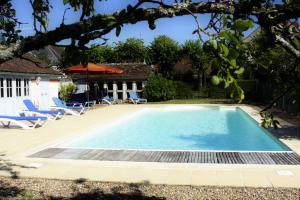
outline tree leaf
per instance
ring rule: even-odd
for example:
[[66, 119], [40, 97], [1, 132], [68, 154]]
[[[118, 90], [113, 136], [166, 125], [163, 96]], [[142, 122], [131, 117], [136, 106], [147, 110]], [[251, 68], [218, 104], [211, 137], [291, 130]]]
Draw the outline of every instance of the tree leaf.
[[227, 56], [229, 60], [236, 59], [238, 58], [239, 54], [239, 52], [232, 48], [230, 48], [229, 51], [228, 56]]
[[116, 29], [116, 36], [118, 37], [120, 34], [121, 30], [121, 26], [117, 26]]
[[227, 58], [229, 51], [229, 50], [226, 45], [225, 46], [222, 42], [221, 45], [221, 46], [223, 50], [225, 58], [226, 56]]
[[236, 64], [236, 59], [232, 59], [228, 62], [230, 62], [230, 65], [234, 67], [235, 69], [237, 65]]
[[218, 44], [217, 46], [217, 41], [214, 39], [212, 39], [211, 42], [215, 50], [216, 48], [217, 50]]
[[111, 27], [115, 25], [116, 24], [118, 23], [115, 21], [109, 21], [107, 24], [108, 27]]
[[234, 73], [238, 75], [242, 74], [245, 70], [244, 67], [240, 67], [237, 71], [236, 69]]
[[235, 21], [235, 22], [233, 26], [233, 30], [234, 29], [240, 32], [243, 32], [254, 26], [254, 24], [252, 20], [239, 20]]

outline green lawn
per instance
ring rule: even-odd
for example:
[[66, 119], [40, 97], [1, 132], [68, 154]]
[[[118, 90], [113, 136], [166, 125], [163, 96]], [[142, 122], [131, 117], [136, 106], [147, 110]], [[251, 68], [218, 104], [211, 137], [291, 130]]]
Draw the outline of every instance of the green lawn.
[[147, 102], [150, 104], [231, 104], [235, 102], [231, 99], [216, 99], [206, 98], [202, 98], [200, 99], [178, 99], [165, 101], [157, 102]]

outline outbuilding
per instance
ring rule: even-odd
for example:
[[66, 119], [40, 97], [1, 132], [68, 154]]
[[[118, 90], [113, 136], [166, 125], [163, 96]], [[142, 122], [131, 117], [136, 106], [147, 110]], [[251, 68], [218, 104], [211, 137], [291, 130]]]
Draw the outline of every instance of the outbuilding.
[[144, 88], [147, 82], [147, 80], [150, 74], [155, 71], [154, 66], [147, 65], [142, 63], [122, 63], [120, 64], [115, 63], [111, 64], [104, 64], [106, 65], [116, 67], [124, 71], [120, 74], [94, 74], [90, 73], [87, 79], [87, 75], [83, 74], [73, 73], [68, 75], [72, 78], [73, 82], [77, 85], [77, 89], [76, 93], [79, 94], [85, 93], [88, 89], [90, 93], [90, 97], [96, 99], [97, 99], [104, 95], [102, 94], [107, 92], [109, 96], [115, 99], [126, 100], [128, 97], [128, 92], [132, 90], [137, 92], [141, 97], [143, 96]]
[[57, 97], [59, 88], [60, 82], [62, 75], [60, 72], [53, 69], [48, 65], [37, 59], [32, 53], [28, 53], [23, 56], [6, 61], [0, 64], [0, 114], [12, 115], [25, 108], [23, 102], [24, 99], [31, 99], [38, 108], [43, 109], [50, 109], [51, 105], [53, 105], [51, 98], [53, 97]]

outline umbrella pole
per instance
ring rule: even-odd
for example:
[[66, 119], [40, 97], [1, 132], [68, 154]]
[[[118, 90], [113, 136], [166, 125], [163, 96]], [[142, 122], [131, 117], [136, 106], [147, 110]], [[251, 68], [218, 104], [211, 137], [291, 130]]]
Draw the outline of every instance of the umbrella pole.
[[87, 67], [86, 80], [87, 78], [87, 101], [89, 101], [89, 95], [90, 97], [89, 93], [90, 91], [89, 82], [89, 78], [88, 73], [89, 75], [88, 69]]

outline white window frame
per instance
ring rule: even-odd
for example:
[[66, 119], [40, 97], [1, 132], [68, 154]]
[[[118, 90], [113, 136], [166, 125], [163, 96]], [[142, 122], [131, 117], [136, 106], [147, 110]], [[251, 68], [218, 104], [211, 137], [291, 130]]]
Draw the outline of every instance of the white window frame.
[[2, 76], [0, 79], [0, 98], [5, 98], [5, 84], [4, 86], [5, 82], [4, 80], [5, 80]]
[[23, 88], [24, 94], [24, 96], [29, 96], [30, 94], [30, 89], [29, 82], [30, 84], [29, 78], [25, 78], [23, 79], [24, 85], [24, 90]]
[[21, 78], [17, 78], [15, 79], [16, 83], [16, 97], [21, 97], [22, 95], [22, 79]]
[[6, 92], [7, 90], [6, 95], [7, 98], [12, 98], [13, 96], [13, 79], [11, 78], [6, 78]]

